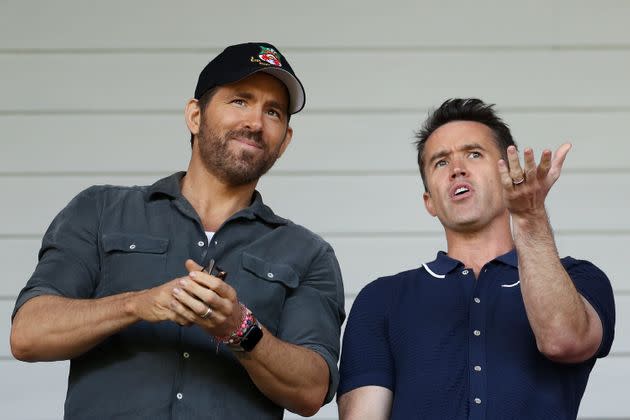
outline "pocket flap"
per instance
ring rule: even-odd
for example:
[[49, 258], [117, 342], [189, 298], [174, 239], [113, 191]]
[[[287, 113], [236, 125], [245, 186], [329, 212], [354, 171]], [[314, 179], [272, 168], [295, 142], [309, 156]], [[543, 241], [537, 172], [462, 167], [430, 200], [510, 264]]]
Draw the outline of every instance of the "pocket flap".
[[268, 262], [251, 254], [244, 252], [242, 255], [242, 264], [245, 269], [258, 277], [267, 281], [281, 283], [290, 288], [294, 288], [298, 286], [299, 282], [298, 274], [288, 265]]
[[102, 238], [103, 248], [105, 252], [110, 252], [114, 251], [132, 253], [147, 253], [160, 254], [167, 251], [169, 240], [165, 238], [156, 237], [148, 235], [139, 234], [117, 233], [110, 233], [108, 234], [104, 234]]

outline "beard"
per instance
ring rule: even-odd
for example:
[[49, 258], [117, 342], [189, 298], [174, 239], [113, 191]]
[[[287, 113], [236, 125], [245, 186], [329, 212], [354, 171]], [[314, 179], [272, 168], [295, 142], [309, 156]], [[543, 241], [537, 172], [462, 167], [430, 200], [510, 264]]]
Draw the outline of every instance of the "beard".
[[[229, 130], [222, 134], [208, 127], [203, 118], [197, 138], [201, 158], [204, 165], [208, 171], [216, 176], [223, 182], [231, 186], [240, 186], [256, 181], [271, 168], [279, 156], [281, 143], [276, 150], [270, 150], [268, 145], [263, 140], [261, 131], [252, 131], [244, 129], [238, 130]], [[255, 142], [261, 148], [259, 152], [242, 149], [234, 151], [229, 148], [230, 139], [239, 137], [247, 138]]]

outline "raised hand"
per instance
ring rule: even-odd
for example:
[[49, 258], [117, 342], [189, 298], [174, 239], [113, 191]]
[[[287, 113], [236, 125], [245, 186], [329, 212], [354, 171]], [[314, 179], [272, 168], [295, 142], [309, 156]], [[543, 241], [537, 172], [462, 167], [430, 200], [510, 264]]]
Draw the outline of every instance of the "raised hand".
[[512, 216], [523, 217], [540, 213], [545, 211], [544, 204], [548, 192], [560, 176], [563, 164], [571, 146], [570, 142], [561, 145], [552, 157], [552, 152], [546, 149], [541, 153], [540, 164], [536, 164], [533, 150], [529, 148], [524, 149], [524, 168], [521, 167], [517, 151], [514, 146], [509, 146], [507, 150], [508, 163], [501, 159], [498, 163], [498, 167], [504, 189], [504, 198], [506, 205]]

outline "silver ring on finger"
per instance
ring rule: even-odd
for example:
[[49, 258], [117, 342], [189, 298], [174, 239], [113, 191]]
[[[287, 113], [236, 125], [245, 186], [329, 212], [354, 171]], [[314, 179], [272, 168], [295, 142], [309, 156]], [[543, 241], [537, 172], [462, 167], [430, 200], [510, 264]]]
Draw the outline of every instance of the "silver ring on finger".
[[200, 315], [201, 320], [202, 319], [206, 319], [210, 317], [213, 311], [212, 310], [208, 305], [207, 309], [204, 314]]
[[520, 179], [516, 180], [513, 179], [512, 181], [513, 185], [518, 185], [524, 182], [525, 181], [525, 177], [523, 175]]

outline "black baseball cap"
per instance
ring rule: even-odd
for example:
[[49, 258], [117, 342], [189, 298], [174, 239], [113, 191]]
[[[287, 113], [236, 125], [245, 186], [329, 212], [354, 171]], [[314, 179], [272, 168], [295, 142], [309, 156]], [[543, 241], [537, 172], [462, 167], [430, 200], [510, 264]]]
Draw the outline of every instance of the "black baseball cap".
[[193, 98], [199, 99], [204, 93], [217, 86], [233, 83], [243, 79], [257, 72], [265, 72], [277, 78], [287, 87], [289, 95], [289, 114], [298, 113], [305, 106], [305, 92], [303, 86], [293, 71], [285, 57], [272, 44], [261, 42], [251, 42], [229, 46], [207, 64], [200, 74]]

